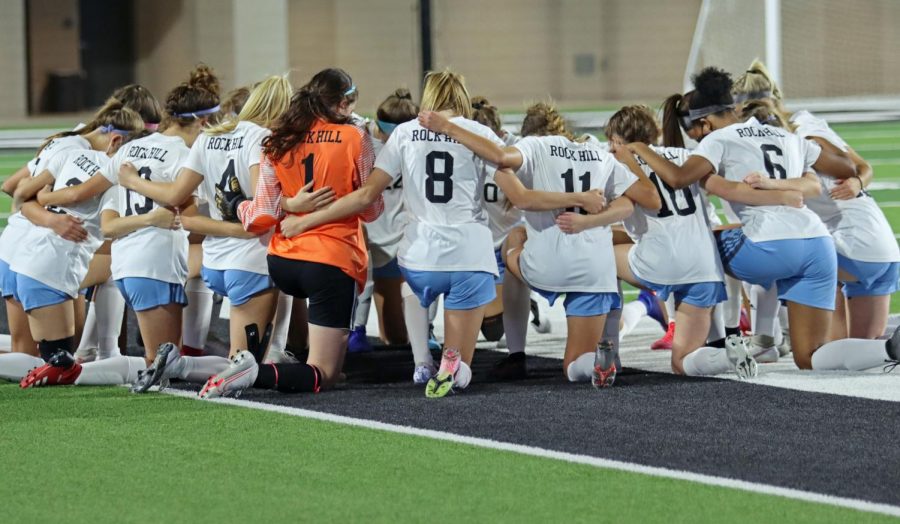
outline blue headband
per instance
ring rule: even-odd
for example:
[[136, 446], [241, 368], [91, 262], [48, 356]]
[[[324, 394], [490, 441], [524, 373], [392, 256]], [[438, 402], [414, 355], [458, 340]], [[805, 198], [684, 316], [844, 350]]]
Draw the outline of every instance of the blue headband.
[[103, 133], [112, 133], [117, 134], [121, 136], [126, 136], [130, 134], [129, 131], [116, 128], [113, 124], [106, 125], [100, 126], [97, 128]]
[[196, 117], [217, 113], [220, 111], [220, 105], [216, 105], [210, 108], [192, 112], [179, 113], [173, 115], [180, 118], [188, 118], [186, 117], [198, 118]]
[[356, 92], [357, 88], [354, 83], [350, 88], [345, 91], [343, 96], [347, 97]]
[[729, 110], [734, 109], [734, 104], [725, 104], [723, 105], [713, 105], [701, 108], [693, 109], [689, 110], [689, 118], [693, 121], [709, 115]]
[[392, 133], [399, 124], [390, 123], [382, 121], [383, 120], [376, 119], [376, 124], [380, 130], [384, 133], [388, 135]]

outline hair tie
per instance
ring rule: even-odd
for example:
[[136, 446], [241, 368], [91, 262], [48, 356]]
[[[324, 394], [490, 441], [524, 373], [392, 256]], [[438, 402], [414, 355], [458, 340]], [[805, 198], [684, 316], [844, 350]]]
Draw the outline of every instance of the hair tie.
[[181, 118], [186, 118], [191, 117], [195, 119], [201, 116], [217, 113], [220, 111], [220, 106], [218, 104], [210, 108], [191, 112], [179, 113], [175, 113], [174, 116]]
[[158, 130], [159, 124], [160, 123], [145, 123], [144, 125], [145, 129], [154, 132]]
[[351, 95], [356, 92], [357, 88], [355, 84], [352, 84], [349, 89], [346, 90], [342, 96], [347, 97]]

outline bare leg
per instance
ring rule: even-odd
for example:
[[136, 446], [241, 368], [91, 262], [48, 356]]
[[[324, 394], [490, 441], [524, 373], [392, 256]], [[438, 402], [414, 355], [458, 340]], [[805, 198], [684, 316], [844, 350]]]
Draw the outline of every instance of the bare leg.
[[890, 305], [890, 295], [882, 295], [880, 296], [858, 296], [847, 300], [849, 315], [849, 338], [874, 339], [883, 335], [887, 327]]
[[676, 325], [680, 327], [675, 332], [672, 349], [671, 362], [673, 371], [678, 374], [684, 374], [683, 361], [686, 356], [705, 344], [711, 321], [711, 308], [702, 308], [682, 302], [676, 309]]
[[337, 381], [340, 375], [346, 353], [349, 331], [345, 329], [331, 328], [309, 324], [309, 356], [306, 363], [316, 367], [319, 371], [322, 382], [321, 389], [330, 389]]
[[794, 302], [788, 302], [788, 309], [792, 349], [795, 363], [801, 369], [812, 369], [812, 355], [819, 347], [825, 343], [830, 329], [832, 311], [799, 304]]
[[248, 349], [248, 344], [246, 336], [246, 326], [250, 324], [257, 324], [261, 335], [265, 330], [267, 325], [272, 322], [277, 304], [278, 292], [277, 288], [272, 288], [255, 295], [245, 303], [238, 306], [232, 305], [230, 311], [230, 327], [229, 331], [230, 341], [230, 357], [234, 356], [237, 352]]
[[403, 314], [403, 299], [401, 294], [402, 278], [382, 278], [374, 279], [374, 299], [379, 321], [380, 338], [387, 344], [394, 345], [404, 345], [408, 343], [408, 337]]
[[145, 358], [149, 366], [155, 360], [158, 347], [162, 344], [168, 342], [179, 344], [181, 337], [183, 305], [172, 303], [144, 311], [137, 312], [136, 314], [145, 349]]
[[32, 310], [27, 315], [32, 338], [37, 341], [46, 340], [58, 340], [75, 336], [75, 315], [73, 301], [70, 299], [58, 304]]
[[472, 309], [466, 310], [453, 310], [445, 309], [445, 347], [458, 350], [462, 359], [466, 364], [471, 365], [479, 332], [484, 316], [486, 305]]
[[27, 316], [21, 304], [11, 297], [5, 299], [8, 320], [12, 344], [12, 351], [23, 353], [35, 356], [39, 355], [36, 342], [32, 337]]
[[839, 283], [836, 293], [835, 310], [833, 316], [833, 320], [829, 334], [828, 341], [838, 340], [848, 338], [849, 334], [849, 319], [847, 313], [847, 302]]

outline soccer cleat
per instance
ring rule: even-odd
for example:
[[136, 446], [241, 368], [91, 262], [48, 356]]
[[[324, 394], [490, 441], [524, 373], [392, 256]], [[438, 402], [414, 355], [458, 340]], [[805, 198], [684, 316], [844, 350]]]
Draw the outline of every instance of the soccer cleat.
[[734, 371], [741, 380], [757, 377], [758, 369], [757, 363], [751, 355], [747, 348], [743, 338], [736, 335], [731, 335], [726, 338], [725, 349], [728, 358], [734, 367]]
[[223, 397], [238, 397], [246, 389], [253, 386], [258, 374], [259, 367], [253, 355], [248, 351], [241, 351], [232, 358], [229, 366], [225, 371], [209, 378], [199, 393], [199, 398], [204, 399]]
[[492, 380], [499, 381], [504, 381], [521, 380], [527, 378], [527, 368], [525, 354], [524, 352], [517, 352], [506, 356], [495, 364], [489, 372], [489, 376]]
[[20, 383], [20, 387], [24, 389], [35, 387], [39, 387], [59, 385], [69, 385], [73, 384], [82, 371], [82, 367], [71, 354], [65, 351], [60, 351], [56, 353], [43, 365], [33, 369], [24, 377]]
[[270, 349], [264, 363], [271, 364], [298, 364], [302, 362], [291, 352], [286, 350], [280, 350]]
[[443, 353], [440, 368], [437, 374], [428, 381], [425, 392], [427, 398], [439, 398], [444, 397], [453, 391], [454, 381], [455, 376], [460, 367], [461, 357], [458, 351], [454, 349], [445, 349]]
[[607, 341], [601, 341], [596, 350], [593, 371], [591, 380], [593, 387], [598, 389], [611, 387], [615, 380], [617, 372], [616, 359], [616, 355], [613, 346]]
[[658, 299], [653, 293], [645, 290], [641, 290], [638, 296], [637, 300], [643, 303], [647, 311], [647, 315], [658, 323], [663, 330], [667, 330], [666, 320]]
[[80, 363], [92, 362], [97, 360], [98, 354], [98, 348], [91, 348], [87, 347], [85, 348], [79, 347], [74, 354], [74, 359]]
[[752, 328], [751, 325], [750, 316], [745, 308], [742, 307], [741, 310], [739, 320], [739, 328], [741, 333], [745, 335], [751, 333]]
[[532, 298], [530, 300], [530, 309], [532, 316], [531, 322], [537, 332], [543, 334], [551, 332], [552, 327], [549, 316], [549, 310], [539, 301]]
[[349, 335], [347, 353], [360, 353], [373, 351], [373, 349], [368, 340], [365, 326], [358, 326], [352, 330]]
[[417, 365], [414, 370], [413, 379], [414, 384], [419, 385], [425, 384], [436, 375], [436, 370], [433, 364], [425, 364], [421, 365]]
[[778, 361], [780, 357], [780, 350], [775, 346], [773, 337], [766, 335], [752, 335], [749, 350], [752, 357], [759, 363], [773, 363]]
[[139, 373], [137, 379], [131, 387], [131, 393], [144, 393], [151, 387], [159, 384], [161, 389], [167, 387], [170, 380], [179, 376], [184, 364], [180, 350], [174, 343], [165, 343], [158, 347], [157, 354], [151, 366]]
[[885, 349], [888, 357], [885, 361], [884, 372], [892, 372], [900, 363], [900, 327], [899, 325], [885, 342]]
[[670, 322], [667, 330], [663, 337], [652, 343], [650, 347], [653, 350], [671, 350], [672, 348], [675, 331], [675, 322]]

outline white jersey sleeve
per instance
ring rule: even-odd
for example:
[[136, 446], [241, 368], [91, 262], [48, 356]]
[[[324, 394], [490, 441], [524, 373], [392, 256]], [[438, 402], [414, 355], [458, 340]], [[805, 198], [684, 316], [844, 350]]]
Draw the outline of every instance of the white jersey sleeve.
[[[717, 130], [704, 137], [699, 146], [692, 154], [707, 159], [718, 175], [735, 182], [742, 182], [747, 175], [758, 172], [777, 179], [799, 178], [809, 170], [810, 164], [816, 160], [820, 152], [818, 147], [783, 129], [759, 123], [754, 117], [745, 122], [733, 124]], [[828, 232], [817, 215], [807, 208], [796, 208], [785, 206], [753, 206], [731, 201], [731, 207], [740, 219], [746, 236], [756, 242], [787, 239], [797, 239], [827, 236]]]

